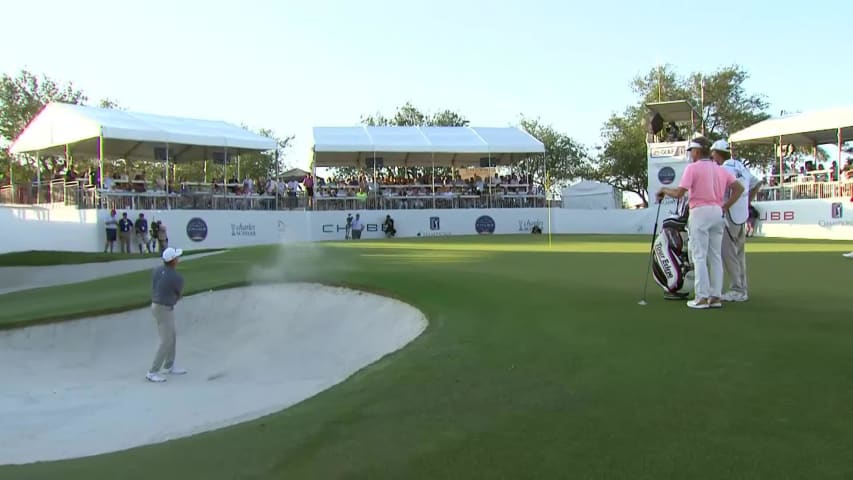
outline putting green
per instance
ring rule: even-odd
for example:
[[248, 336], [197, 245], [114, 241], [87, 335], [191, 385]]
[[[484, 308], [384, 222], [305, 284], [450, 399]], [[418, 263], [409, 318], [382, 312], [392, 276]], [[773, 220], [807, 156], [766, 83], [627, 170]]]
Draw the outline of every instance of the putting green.
[[[660, 289], [650, 280], [647, 307], [638, 306], [648, 259], [649, 236], [555, 236], [549, 249], [547, 236], [496, 236], [349, 242], [236, 250], [183, 264], [189, 289], [199, 291], [249, 282], [262, 267], [265, 279], [312, 281], [353, 286], [400, 298], [426, 313], [431, 324], [411, 345], [367, 368], [349, 380], [297, 406], [259, 420], [181, 440], [97, 457], [0, 469], [0, 478], [128, 479], [245, 478], [603, 478], [848, 478], [853, 475], [851, 399], [853, 395], [849, 277], [853, 263], [839, 254], [853, 249], [845, 242], [749, 239], [750, 301], [711, 311], [692, 311], [680, 303], [663, 301]], [[148, 285], [147, 272], [103, 280], [1, 297], [0, 324], [90, 314], [93, 307], [111, 311], [145, 304]]]

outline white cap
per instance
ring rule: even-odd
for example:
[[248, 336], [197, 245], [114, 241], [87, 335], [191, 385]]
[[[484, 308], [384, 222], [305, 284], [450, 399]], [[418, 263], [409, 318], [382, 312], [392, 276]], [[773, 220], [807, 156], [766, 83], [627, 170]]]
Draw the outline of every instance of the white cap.
[[182, 249], [177, 249], [170, 247], [165, 249], [162, 255], [163, 262], [170, 262], [177, 258], [181, 256], [183, 252]]
[[713, 144], [711, 148], [712, 151], [716, 151], [721, 152], [730, 153], [730, 151], [729, 144], [724, 140], [718, 140], [713, 143]]

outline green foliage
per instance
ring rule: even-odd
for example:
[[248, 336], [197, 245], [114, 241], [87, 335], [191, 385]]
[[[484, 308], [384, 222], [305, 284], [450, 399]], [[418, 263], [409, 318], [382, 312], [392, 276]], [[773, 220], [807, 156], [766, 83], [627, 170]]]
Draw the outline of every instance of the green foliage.
[[[0, 79], [0, 168], [7, 173], [12, 160], [8, 148], [12, 142], [47, 104], [53, 101], [77, 104], [85, 103], [87, 98], [83, 92], [74, 88], [73, 84], [69, 83], [62, 85], [44, 75], [39, 76], [23, 68], [16, 77], [4, 73]], [[63, 165], [57, 157], [41, 157], [39, 167], [50, 175], [57, 172]], [[34, 174], [25, 170], [15, 174], [16, 182], [23, 177], [28, 178]], [[22, 156], [33, 171], [36, 166], [34, 157]]]
[[[552, 125], [543, 123], [539, 118], [533, 119], [522, 116], [520, 123], [521, 128], [543, 143], [545, 147], [545, 162], [547, 169], [549, 187], [557, 188], [561, 185], [573, 179], [581, 177], [586, 173], [584, 160], [588, 157], [585, 147], [566, 134], [555, 129]], [[544, 184], [543, 160], [541, 156], [535, 155], [521, 161], [518, 167], [524, 175], [532, 174], [536, 183]]]
[[[743, 85], [749, 77], [747, 72], [739, 65], [725, 66], [710, 73], [694, 72], [686, 76], [681, 76], [669, 65], [662, 65], [649, 70], [646, 74], [638, 76], [631, 82], [632, 91], [638, 96], [638, 103], [627, 107], [621, 114], [613, 114], [602, 127], [603, 146], [599, 151], [599, 156], [589, 162], [589, 175], [593, 178], [637, 194], [647, 203], [647, 164], [646, 151], [647, 111], [645, 104], [651, 102], [679, 100], [686, 100], [699, 110], [700, 116], [696, 125], [696, 132], [689, 132], [689, 125], [680, 132], [685, 137], [701, 132], [704, 126], [705, 136], [712, 140], [726, 138], [732, 133], [770, 117], [767, 113], [768, 103], [761, 95], [748, 93]], [[773, 159], [772, 148], [753, 146], [736, 149], [736, 155], [748, 164], [757, 165], [765, 164]]]
[[256, 133], [265, 137], [275, 139], [277, 146], [276, 150], [270, 152], [254, 153], [241, 155], [240, 164], [240, 176], [243, 178], [250, 177], [255, 179], [264, 178], [271, 178], [282, 172], [286, 171], [290, 168], [285, 162], [286, 155], [291, 147], [295, 136], [293, 135], [282, 137], [277, 134], [272, 129], [261, 128]]
[[644, 113], [639, 107], [630, 106], [621, 115], [613, 114], [607, 121], [602, 129], [604, 144], [596, 163], [588, 168], [588, 177], [611, 185], [621, 190], [636, 193], [642, 200], [644, 205], [648, 205], [647, 188], [647, 152], [645, 138]]

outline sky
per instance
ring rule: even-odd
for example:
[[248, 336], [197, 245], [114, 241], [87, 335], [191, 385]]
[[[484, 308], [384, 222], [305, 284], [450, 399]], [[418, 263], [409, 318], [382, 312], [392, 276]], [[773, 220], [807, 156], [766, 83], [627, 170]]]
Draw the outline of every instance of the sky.
[[221, 120], [297, 136], [286, 160], [290, 166], [309, 167], [312, 127], [358, 125], [361, 116], [378, 112], [390, 115], [407, 101], [430, 113], [445, 108], [460, 112], [476, 126], [516, 125], [522, 114], [550, 124], [591, 148], [600, 144], [600, 128], [610, 115], [637, 101], [629, 83], [659, 63], [670, 63], [681, 74], [739, 64], [750, 74], [745, 89], [765, 96], [774, 115], [782, 111], [806, 111], [853, 104], [853, 63], [842, 55], [853, 41], [853, 0], [778, 1], [680, 1], [627, 0], [594, 2], [441, 0], [411, 2], [386, 0], [240, 1], [151, 0], [144, 2], [43, 0], [39, 2], [9, 1], [2, 6], [4, 42], [0, 43], [0, 72], [15, 75], [23, 68], [84, 90], [92, 104], [107, 96], [131, 111]]

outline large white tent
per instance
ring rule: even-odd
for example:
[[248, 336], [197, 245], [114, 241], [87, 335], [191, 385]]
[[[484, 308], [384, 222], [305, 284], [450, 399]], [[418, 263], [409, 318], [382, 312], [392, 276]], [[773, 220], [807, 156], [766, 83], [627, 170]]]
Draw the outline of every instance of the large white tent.
[[96, 158], [103, 154], [104, 158], [150, 161], [168, 161], [201, 160], [225, 155], [226, 149], [229, 156], [248, 151], [265, 151], [277, 148], [275, 140], [251, 132], [243, 128], [226, 122], [165, 116], [62, 103], [47, 104], [12, 144], [9, 152], [16, 154], [64, 155], [68, 153]]
[[[735, 149], [738, 144], [744, 145], [753, 144], [812, 146], [815, 150], [818, 145], [836, 144], [838, 154], [835, 173], [839, 179], [844, 159], [843, 146], [845, 142], [853, 140], [853, 107], [839, 107], [834, 108], [773, 118], [760, 122], [732, 134], [729, 139]], [[784, 171], [782, 153], [780, 148], [779, 155], [780, 172]], [[780, 174], [780, 182], [785, 178]]]
[[314, 167], [332, 167], [415, 166], [489, 166], [510, 165], [531, 155], [544, 154], [545, 148], [542, 142], [523, 130], [513, 127], [437, 127], [358, 126], [354, 127], [317, 127], [313, 128], [314, 144]]
[[801, 145], [812, 146], [826, 144], [835, 144], [853, 140], [853, 107], [835, 108], [784, 116], [763, 121], [732, 134], [729, 139], [732, 144], [764, 144]]
[[562, 192], [562, 204], [563, 208], [574, 209], [617, 209], [622, 207], [622, 196], [620, 192], [612, 186], [605, 183], [594, 181], [582, 181], [565, 188]]

